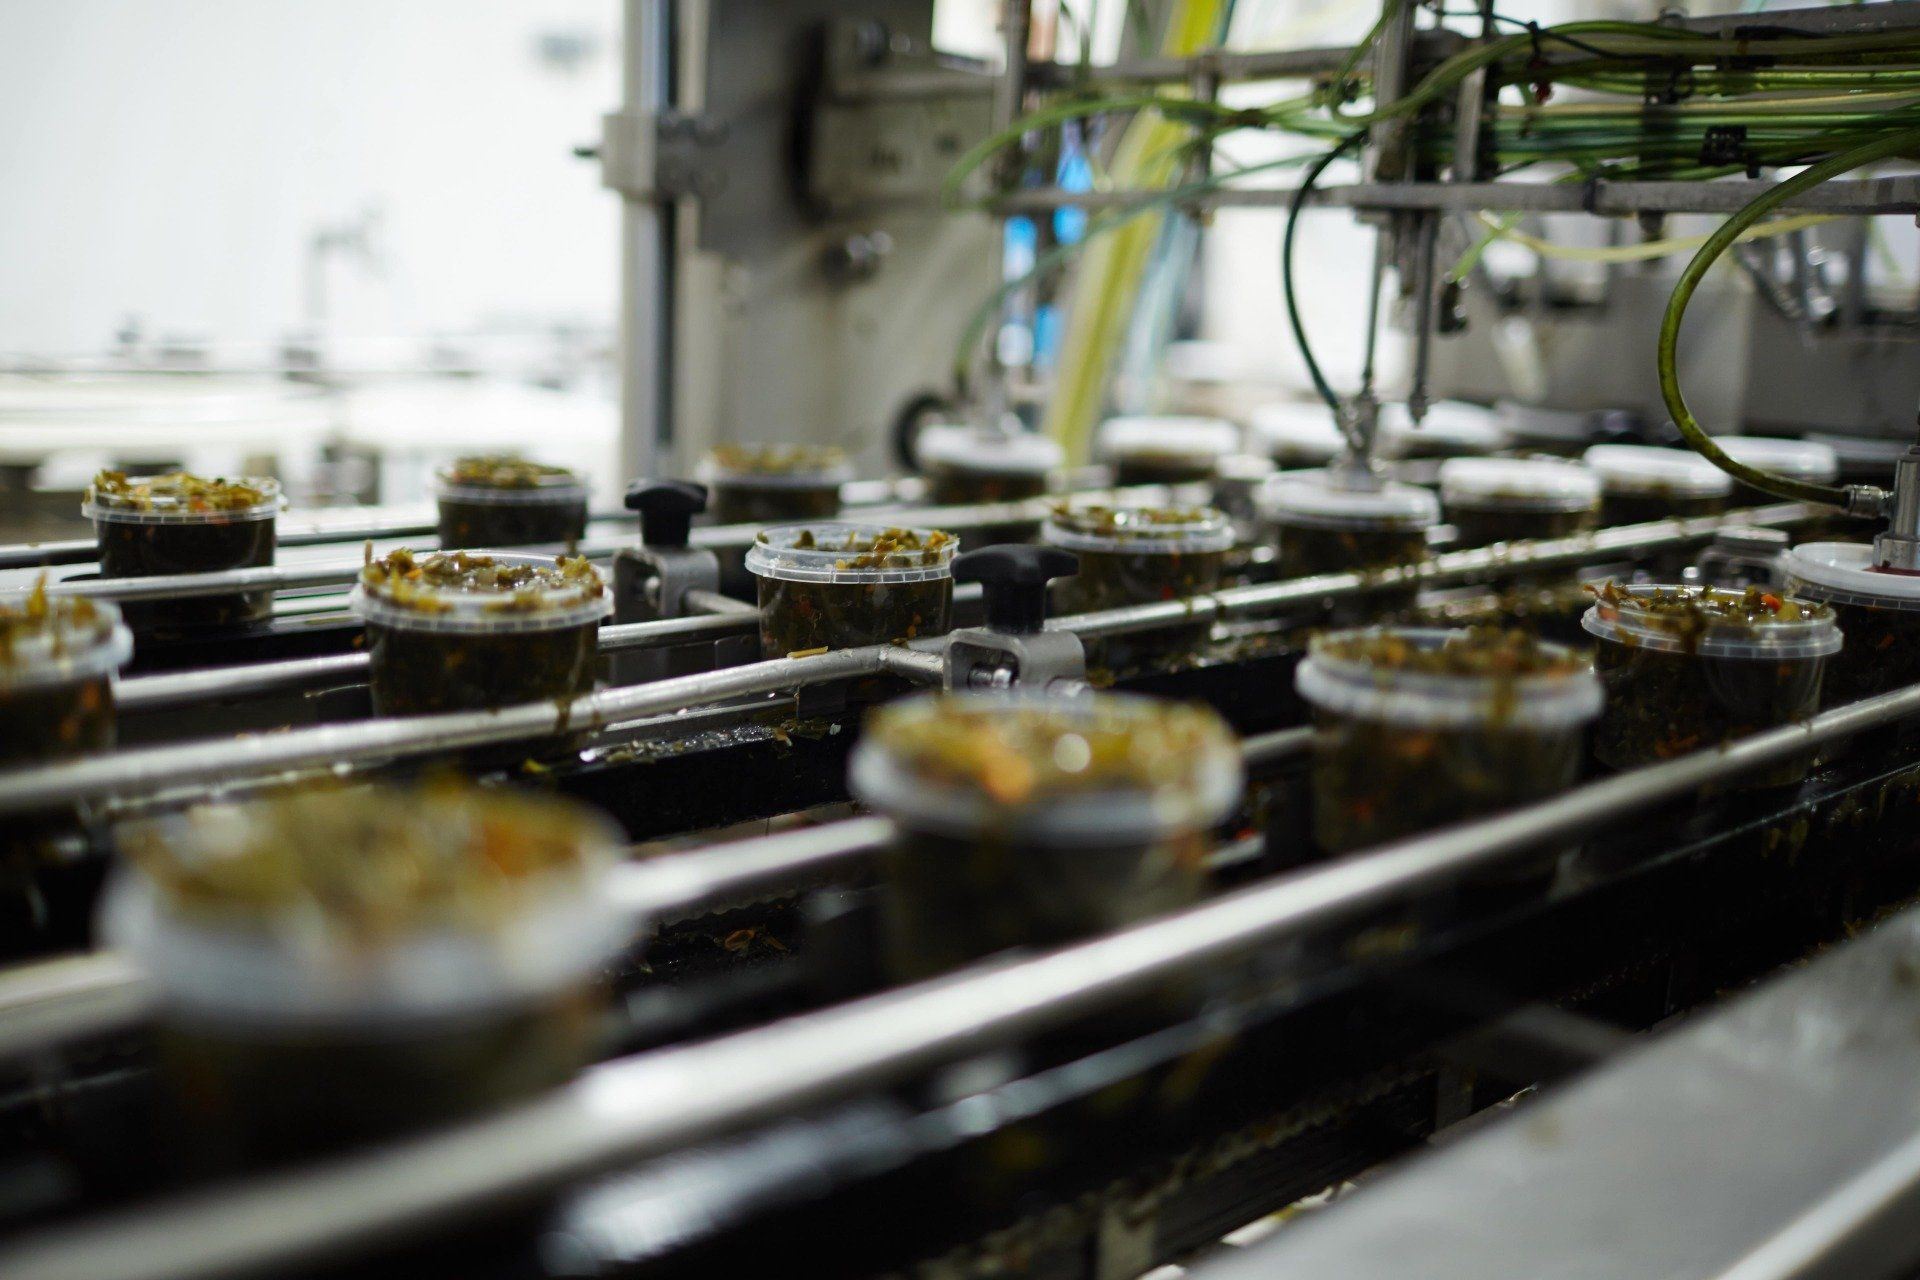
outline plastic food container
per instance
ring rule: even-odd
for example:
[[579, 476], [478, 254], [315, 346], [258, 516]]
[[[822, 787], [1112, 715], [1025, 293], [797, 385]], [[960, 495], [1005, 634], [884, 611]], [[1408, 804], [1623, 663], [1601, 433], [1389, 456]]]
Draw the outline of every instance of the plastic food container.
[[[1603, 763], [1619, 770], [1650, 763], [1807, 718], [1819, 710], [1823, 678], [1830, 658], [1842, 649], [1842, 635], [1832, 609], [1823, 604], [1752, 587], [1743, 590], [1665, 586], [1620, 587], [1609, 582], [1581, 621], [1598, 642], [1596, 665], [1607, 692], [1607, 706], [1595, 733], [1594, 755]], [[1729, 789], [1793, 785], [1805, 778], [1812, 753], [1733, 782]]]
[[0, 766], [45, 762], [112, 747], [115, 727], [113, 677], [132, 654], [132, 636], [113, 604], [72, 597], [48, 597], [43, 585], [19, 601], [0, 601]]
[[1069, 699], [1013, 693], [913, 697], [875, 711], [851, 758], [849, 780], [854, 797], [896, 821], [900, 834], [883, 864], [885, 954], [891, 975], [904, 981], [948, 970], [1012, 946], [1045, 947], [1100, 933], [1186, 905], [1203, 893], [1210, 832], [1237, 806], [1244, 781], [1238, 743], [1211, 709], [1113, 693]]
[[1229, 422], [1214, 418], [1167, 416], [1134, 416], [1109, 419], [1098, 430], [1097, 456], [1113, 468], [1115, 484], [1123, 486], [1155, 484], [1164, 485], [1211, 482], [1220, 459], [1239, 450], [1240, 432]]
[[460, 459], [436, 475], [439, 545], [442, 550], [539, 545], [571, 545], [583, 537], [588, 515], [588, 490], [574, 471], [506, 456], [483, 456]]
[[1042, 541], [1074, 552], [1080, 557], [1079, 573], [1059, 583], [1059, 605], [1066, 613], [1081, 613], [1207, 594], [1218, 588], [1226, 558], [1236, 542], [1230, 518], [1214, 508], [1078, 505], [1059, 507], [1043, 528]]
[[[939, 506], [1017, 502], [1040, 498], [1049, 491], [1053, 475], [1064, 466], [1064, 451], [1053, 438], [1022, 430], [1011, 431], [977, 426], [936, 424], [923, 429], [914, 448], [921, 472], [927, 480], [929, 503]], [[1040, 519], [992, 525], [966, 531], [962, 536], [963, 545], [969, 547], [1031, 541], [1040, 528]]]
[[1523, 404], [1513, 400], [1499, 400], [1494, 406], [1493, 423], [1502, 434], [1516, 446], [1530, 452], [1543, 453], [1576, 460], [1597, 440], [1602, 440], [1608, 413], [1583, 410], [1563, 410]]
[[1278, 534], [1278, 575], [1289, 578], [1418, 564], [1428, 557], [1428, 532], [1440, 519], [1439, 501], [1429, 489], [1388, 481], [1375, 488], [1346, 488], [1333, 472], [1286, 472], [1267, 485], [1257, 498], [1261, 516]]
[[1888, 692], [1920, 681], [1920, 577], [1875, 570], [1871, 545], [1858, 543], [1805, 543], [1788, 551], [1782, 562], [1785, 593], [1829, 606], [1845, 639], [1845, 647], [1830, 663], [1824, 680], [1825, 703], [1835, 705]]
[[144, 967], [162, 995], [160, 1062], [175, 1124], [168, 1149], [189, 1165], [222, 1170], [308, 1157], [482, 1112], [561, 1084], [590, 1058], [602, 1004], [600, 972], [632, 940], [637, 924], [613, 905], [607, 880], [621, 848], [620, 833], [593, 811], [560, 799], [441, 783], [415, 787], [323, 789], [245, 805], [205, 807], [126, 831], [121, 841], [128, 858], [109, 887], [100, 924], [106, 942]]
[[421, 557], [402, 549], [366, 566], [350, 602], [365, 622], [371, 662], [371, 691], [376, 712], [390, 716], [491, 708], [552, 699], [565, 700], [592, 692], [597, 658], [597, 629], [612, 606], [601, 575], [582, 558], [555, 558], [498, 551], [436, 553]]
[[[95, 523], [101, 574], [108, 579], [202, 573], [271, 565], [274, 560], [277, 515], [284, 504], [278, 482], [270, 478], [204, 479], [181, 471], [140, 478], [103, 470], [87, 489], [81, 512]], [[122, 613], [136, 631], [160, 631], [251, 622], [267, 618], [272, 610], [272, 591], [260, 591], [126, 603]]]
[[1248, 416], [1247, 447], [1249, 451], [1269, 456], [1282, 470], [1323, 467], [1340, 457], [1346, 448], [1346, 443], [1328, 408], [1317, 402], [1275, 402], [1256, 407]]
[[1470, 548], [1512, 541], [1568, 537], [1597, 527], [1601, 500], [1601, 481], [1595, 473], [1578, 465], [1558, 461], [1481, 458], [1455, 458], [1443, 463], [1439, 472], [1440, 493], [1446, 516], [1456, 529], [1459, 547]]
[[1339, 854], [1542, 799], [1573, 785], [1583, 758], [1586, 727], [1601, 713], [1602, 691], [1587, 661], [1570, 649], [1512, 632], [1395, 628], [1328, 633], [1315, 638], [1296, 672], [1296, 689], [1313, 710], [1315, 729], [1312, 775], [1314, 839], [1324, 853]]
[[1607, 444], [1588, 448], [1582, 462], [1600, 476], [1603, 488], [1601, 523], [1608, 526], [1644, 523], [1675, 517], [1701, 517], [1726, 511], [1733, 486], [1731, 477], [1703, 457], [1690, 451], [1637, 445]]
[[[1841, 466], [1833, 447], [1818, 442], [1774, 437], [1717, 437], [1715, 443], [1735, 461], [1791, 479], [1823, 484], [1835, 483]], [[1779, 498], [1736, 481], [1732, 503], [1736, 506], [1766, 505], [1781, 502]]]
[[753, 445], [727, 444], [713, 448], [700, 466], [700, 478], [710, 489], [708, 516], [717, 525], [746, 524], [763, 525], [831, 518], [841, 510], [841, 486], [853, 478], [852, 466], [842, 449], [830, 446], [767, 444]]
[[1432, 404], [1420, 423], [1415, 425], [1404, 402], [1394, 402], [1381, 406], [1379, 421], [1380, 446], [1384, 456], [1409, 460], [1445, 459], [1489, 455], [1507, 446], [1508, 438], [1496, 423], [1494, 411], [1468, 402], [1443, 401]]
[[952, 535], [940, 531], [835, 522], [777, 527], [762, 532], [746, 556], [746, 569], [758, 579], [762, 655], [774, 658], [829, 649], [858, 647], [945, 634], [950, 628], [952, 586], [951, 562], [958, 545]]

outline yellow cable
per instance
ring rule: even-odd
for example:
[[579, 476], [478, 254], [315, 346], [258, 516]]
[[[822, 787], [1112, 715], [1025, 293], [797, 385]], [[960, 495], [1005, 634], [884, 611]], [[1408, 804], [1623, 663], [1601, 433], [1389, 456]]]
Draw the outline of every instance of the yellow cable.
[[[1557, 244], [1517, 230], [1511, 226], [1482, 212], [1475, 215], [1484, 227], [1495, 236], [1521, 245], [1541, 256], [1560, 260], [1617, 264], [1644, 261], [1699, 248], [1711, 238], [1711, 234], [1669, 238], [1621, 246], [1574, 246]], [[1803, 214], [1780, 218], [1749, 229], [1738, 238], [1743, 241], [1783, 234], [1837, 220], [1835, 215]]]
[[[1053, 391], [1045, 413], [1044, 430], [1061, 443], [1071, 461], [1084, 462], [1102, 410], [1113, 366], [1166, 215], [1156, 213], [1139, 216], [1086, 246], [1073, 286]], [[1127, 125], [1108, 171], [1115, 186], [1122, 189], [1166, 188], [1182, 171], [1174, 159], [1177, 146], [1189, 136], [1189, 126], [1173, 123], [1155, 114], [1142, 113]], [[1225, 0], [1177, 0], [1160, 51], [1168, 57], [1197, 53], [1215, 41]]]

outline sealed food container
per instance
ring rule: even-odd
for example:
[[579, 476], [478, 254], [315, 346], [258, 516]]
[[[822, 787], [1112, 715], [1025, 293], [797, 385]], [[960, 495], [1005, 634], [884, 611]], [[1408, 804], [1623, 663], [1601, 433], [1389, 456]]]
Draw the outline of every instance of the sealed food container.
[[1561, 410], [1525, 404], [1512, 400], [1501, 400], [1495, 403], [1492, 420], [1495, 426], [1513, 446], [1529, 453], [1542, 453], [1577, 461], [1588, 447], [1610, 438], [1630, 425], [1627, 415], [1614, 411]]
[[1329, 410], [1320, 402], [1270, 402], [1257, 407], [1249, 414], [1247, 426], [1247, 447], [1249, 451], [1267, 456], [1282, 470], [1324, 467], [1341, 456], [1346, 448], [1346, 442]]
[[[1597, 640], [1596, 666], [1607, 691], [1607, 707], [1595, 732], [1594, 755], [1607, 766], [1626, 769], [1721, 744], [1738, 737], [1805, 719], [1819, 710], [1823, 678], [1831, 657], [1842, 649], [1842, 634], [1828, 605], [1751, 586], [1744, 590], [1671, 586], [1622, 586], [1606, 583], [1581, 622]], [[1734, 782], [1733, 789], [1793, 785], [1803, 779], [1811, 761], [1811, 753]]]
[[[277, 516], [283, 505], [279, 482], [268, 478], [208, 479], [181, 472], [134, 478], [117, 471], [101, 471], [88, 488], [81, 512], [94, 522], [102, 577], [117, 578], [205, 573], [271, 565], [274, 561]], [[272, 591], [259, 591], [127, 603], [122, 613], [137, 631], [162, 631], [258, 621], [271, 615]]]
[[951, 564], [958, 542], [942, 531], [835, 522], [777, 527], [763, 531], [747, 554], [746, 569], [758, 579], [762, 652], [769, 658], [942, 635], [949, 631], [953, 583]]
[[1845, 648], [1829, 663], [1823, 694], [1828, 705], [1850, 702], [1920, 682], [1920, 577], [1875, 568], [1872, 545], [1860, 543], [1805, 543], [1789, 551], [1781, 562], [1785, 594], [1830, 607], [1845, 639]]
[[1508, 446], [1508, 438], [1498, 425], [1493, 410], [1464, 401], [1441, 401], [1431, 404], [1419, 424], [1414, 423], [1405, 402], [1392, 402], [1381, 406], [1378, 424], [1380, 451], [1383, 457], [1414, 461], [1486, 456]]
[[1243, 771], [1237, 740], [1209, 708], [1112, 693], [1069, 699], [1027, 693], [925, 696], [899, 700], [873, 713], [850, 762], [849, 784], [856, 799], [895, 820], [900, 834], [883, 864], [884, 950], [892, 977], [904, 981], [952, 969], [1010, 947], [1047, 947], [1098, 934], [1189, 904], [1202, 894], [1211, 829], [1230, 816], [1242, 793]]
[[1265, 487], [1257, 498], [1262, 519], [1278, 534], [1278, 575], [1286, 578], [1404, 566], [1420, 563], [1428, 557], [1428, 533], [1441, 517], [1439, 503], [1432, 491], [1405, 483], [1383, 482], [1372, 488], [1349, 486], [1339, 472], [1284, 472]]
[[1171, 416], [1133, 416], [1108, 419], [1098, 430], [1096, 454], [1113, 469], [1115, 485], [1169, 485], [1210, 482], [1214, 478], [1220, 459], [1239, 450], [1240, 432], [1229, 422], [1215, 418]]
[[1602, 691], [1587, 660], [1573, 650], [1513, 631], [1378, 628], [1324, 634], [1314, 639], [1296, 673], [1296, 689], [1314, 712], [1313, 827], [1316, 843], [1325, 854], [1343, 853], [1547, 798], [1574, 784], [1582, 762], [1586, 730], [1602, 709]]
[[1697, 517], [1719, 514], [1727, 509], [1733, 486], [1731, 477], [1705, 458], [1689, 450], [1606, 443], [1586, 449], [1582, 462], [1600, 476], [1603, 489], [1601, 524], [1608, 526], [1645, 523], [1676, 517]]
[[1212, 508], [1115, 506], [1080, 503], [1058, 507], [1043, 529], [1042, 541], [1074, 552], [1080, 557], [1079, 573], [1059, 583], [1059, 606], [1065, 613], [1081, 613], [1206, 594], [1218, 588], [1225, 560], [1236, 543], [1231, 521], [1224, 513]]
[[43, 580], [27, 597], [0, 601], [0, 767], [52, 761], [112, 747], [115, 734], [113, 678], [132, 653], [132, 636], [114, 605], [75, 597], [49, 597]]
[[572, 545], [584, 535], [588, 514], [588, 490], [578, 475], [569, 469], [539, 464], [513, 456], [487, 455], [460, 459], [436, 474], [439, 546], [441, 550], [538, 545]]
[[[1049, 491], [1053, 475], [1064, 466], [1064, 451], [1053, 438], [1022, 430], [1011, 431], [985, 427], [937, 424], [924, 429], [916, 440], [915, 455], [928, 486], [927, 499], [931, 505], [944, 506], [1015, 502], [1040, 498]], [[963, 541], [968, 547], [1030, 541], [1039, 531], [1040, 519], [987, 526], [964, 533]]]
[[594, 684], [599, 623], [612, 609], [602, 576], [583, 557], [556, 558], [506, 552], [449, 552], [419, 556], [402, 548], [365, 566], [350, 603], [366, 623], [374, 707], [382, 715], [407, 715], [490, 708], [551, 699], [567, 700], [590, 692]]
[[1455, 528], [1459, 548], [1474, 548], [1503, 542], [1566, 537], [1594, 529], [1598, 523], [1601, 500], [1601, 481], [1592, 470], [1570, 463], [1541, 459], [1455, 458], [1443, 463], [1439, 471], [1439, 489], [1446, 517]]
[[311, 1156], [484, 1112], [562, 1084], [591, 1058], [603, 1009], [602, 970], [631, 941], [636, 923], [613, 904], [608, 879], [622, 848], [620, 833], [593, 811], [561, 799], [442, 782], [421, 785], [318, 789], [253, 803], [203, 807], [123, 831], [124, 864], [109, 886], [100, 921], [105, 943], [143, 967], [160, 993], [160, 1070], [173, 1121], [170, 1150], [183, 1163], [211, 1169], [250, 1167]]
[[[1715, 443], [1735, 461], [1788, 479], [1831, 485], [1838, 479], [1840, 470], [1839, 458], [1832, 446], [1814, 441], [1774, 437], [1726, 436], [1715, 438]], [[1736, 481], [1732, 502], [1736, 507], [1774, 504], [1785, 500]]]
[[710, 489], [708, 516], [715, 525], [745, 524], [764, 525], [831, 518], [841, 510], [841, 486], [853, 478], [852, 465], [843, 450], [832, 446], [774, 444], [723, 444], [712, 449], [701, 464], [699, 477]]

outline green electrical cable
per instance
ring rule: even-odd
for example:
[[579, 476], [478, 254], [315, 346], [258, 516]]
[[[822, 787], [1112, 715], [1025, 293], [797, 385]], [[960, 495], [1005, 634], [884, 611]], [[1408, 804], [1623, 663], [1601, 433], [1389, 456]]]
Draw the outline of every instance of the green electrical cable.
[[1737, 462], [1716, 445], [1694, 417], [1683, 396], [1677, 373], [1677, 342], [1687, 306], [1707, 270], [1744, 231], [1777, 206], [1834, 177], [1878, 160], [1920, 152], [1920, 128], [1903, 130], [1832, 156], [1777, 184], [1734, 214], [1714, 233], [1682, 271], [1671, 295], [1658, 333], [1657, 370], [1663, 398], [1675, 424], [1690, 446], [1727, 473], [1752, 487], [1789, 500], [1848, 506], [1849, 492], [1846, 488], [1792, 480]]
[[1290, 198], [1281, 249], [1282, 294], [1289, 323], [1304, 364], [1316, 391], [1338, 418], [1341, 408], [1340, 399], [1324, 375], [1313, 353], [1297, 303], [1294, 280], [1293, 250], [1299, 217], [1311, 190], [1324, 171], [1332, 162], [1366, 137], [1366, 130], [1360, 130], [1350, 134], [1312, 162]]

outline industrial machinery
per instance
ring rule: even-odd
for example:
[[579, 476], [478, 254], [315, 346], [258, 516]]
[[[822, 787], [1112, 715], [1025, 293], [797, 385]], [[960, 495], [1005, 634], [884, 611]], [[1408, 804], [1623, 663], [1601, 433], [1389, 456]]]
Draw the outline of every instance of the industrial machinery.
[[[375, 507], [317, 524], [261, 486], [102, 475], [88, 499], [99, 539], [0, 547], [0, 852], [0, 1275], [21, 1280], [317, 1274], [488, 1277], [748, 1275], [1135, 1277], [1172, 1263], [1202, 1274], [1905, 1276], [1920, 1268], [1912, 1052], [1920, 799], [1920, 444], [1872, 482], [1837, 485], [1713, 443], [1686, 402], [1681, 320], [1708, 266], [1765, 218], [1920, 212], [1920, 178], [1853, 171], [1920, 157], [1920, 4], [1874, 4], [1726, 19], [1519, 25], [1390, 0], [1359, 47], [1230, 54], [1170, 6], [1160, 53], [1093, 68], [1030, 58], [1035, 5], [1008, 3], [1000, 72], [934, 58], [923, 6], [629, 2], [629, 103], [608, 120], [600, 157], [627, 210], [626, 419], [634, 477], [617, 512], [537, 467], [450, 478], [437, 525]], [[1342, 451], [1301, 475], [1158, 457], [1159, 479], [1069, 464], [1037, 495], [933, 505], [926, 478], [886, 478], [874, 449], [847, 483], [801, 440], [778, 474], [828, 475], [826, 508], [785, 528], [715, 519], [692, 464], [722, 417], [762, 440], [789, 403], [887, 432], [938, 401], [996, 439], [1033, 389], [997, 348], [948, 376], [979, 326], [920, 301], [851, 359], [809, 361], [808, 345], [910, 295], [1006, 300], [1040, 282], [999, 270], [993, 218], [1087, 206], [1106, 232], [1225, 204], [1272, 208], [1285, 241], [1309, 204], [1349, 209], [1378, 229], [1375, 302], [1392, 279], [1415, 332], [1409, 420], [1466, 377], [1437, 354], [1473, 280], [1442, 252], [1462, 211], [1497, 239], [1515, 211], [1729, 215], [1683, 271], [1647, 360], [1676, 430], [1733, 478], [1666, 450], [1648, 487], [1606, 488], [1641, 464], [1501, 459], [1493, 482], [1393, 458], [1372, 377], [1344, 393], [1308, 358]], [[1140, 187], [1093, 191], [1031, 181], [1058, 126], [1119, 115], [1165, 127], [1128, 147]], [[454, 907], [500, 925], [528, 867], [578, 871], [591, 892], [539, 902], [547, 933], [480, 956], [452, 943]], [[486, 519], [544, 503], [585, 529], [504, 552], [440, 545], [454, 490]], [[1223, 180], [1209, 147], [1248, 126], [1316, 138], [1281, 191]], [[753, 245], [745, 292], [703, 317], [700, 255]], [[1045, 414], [1064, 445], [1085, 446], [1087, 389], [1056, 387]], [[968, 717], [1070, 725], [1025, 759]], [[702, 398], [742, 349], [775, 353], [723, 410]], [[1525, 711], [1559, 755], [1481, 753]], [[81, 690], [65, 708], [27, 700], [31, 664], [59, 666]], [[1224, 85], [1306, 78], [1281, 106], [1224, 106]], [[179, 559], [203, 525], [246, 544], [215, 570]], [[1162, 785], [1149, 798], [1075, 783], [1106, 768]], [[944, 803], [978, 762], [988, 803]], [[341, 902], [364, 908], [345, 947], [328, 930]], [[1509, 170], [1551, 161], [1575, 177], [1522, 183]], [[517, 996], [507, 1011], [467, 999], [489, 980]], [[1097, 334], [1063, 368], [1106, 368]], [[271, 860], [305, 847], [315, 884]], [[1463, 716], [1439, 686], [1480, 680]], [[379, 1011], [342, 1044], [339, 1011]], [[1346, 156], [1362, 178], [1320, 182]]]

